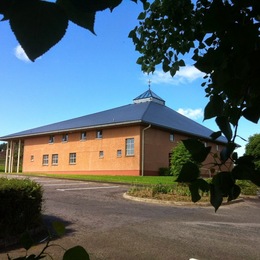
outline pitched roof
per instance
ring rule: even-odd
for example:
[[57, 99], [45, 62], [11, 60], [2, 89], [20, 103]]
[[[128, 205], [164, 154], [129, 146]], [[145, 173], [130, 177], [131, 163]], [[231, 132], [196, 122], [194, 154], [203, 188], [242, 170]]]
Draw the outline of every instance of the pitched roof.
[[[101, 128], [118, 125], [127, 125], [137, 123], [148, 124], [173, 131], [179, 132], [206, 139], [210, 139], [210, 135], [213, 131], [182, 115], [166, 106], [153, 101], [148, 102], [143, 102], [131, 104], [100, 112], [76, 118], [27, 130], [2, 137], [0, 139], [4, 141], [15, 138], [21, 138], [43, 134], [50, 134], [60, 132], [72, 131], [95, 128]], [[227, 142], [223, 136], [216, 140], [222, 142]]]

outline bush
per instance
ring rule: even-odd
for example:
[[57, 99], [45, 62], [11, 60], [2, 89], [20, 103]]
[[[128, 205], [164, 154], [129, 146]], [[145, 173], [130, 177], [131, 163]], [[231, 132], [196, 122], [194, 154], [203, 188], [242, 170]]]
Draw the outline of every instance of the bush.
[[236, 183], [241, 189], [241, 194], [243, 195], [247, 195], [256, 196], [259, 188], [253, 183], [251, 181], [243, 180], [237, 180]]
[[35, 182], [28, 179], [14, 179], [0, 178], [0, 238], [4, 238], [9, 236], [21, 234], [27, 230], [32, 229], [40, 225], [41, 220], [42, 198], [43, 191], [42, 186]]
[[170, 170], [171, 169], [166, 167], [162, 167], [160, 168], [159, 169], [159, 175], [162, 176], [171, 176], [172, 175]]

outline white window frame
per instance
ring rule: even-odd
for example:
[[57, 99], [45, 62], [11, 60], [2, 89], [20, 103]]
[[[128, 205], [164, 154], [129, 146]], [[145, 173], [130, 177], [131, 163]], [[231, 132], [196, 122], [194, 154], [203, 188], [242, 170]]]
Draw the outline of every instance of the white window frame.
[[174, 133], [170, 133], [170, 137], [169, 138], [171, 142], [174, 142], [175, 136], [174, 138]]
[[126, 156], [134, 156], [134, 138], [127, 138], [125, 142], [125, 152]]
[[72, 164], [76, 164], [76, 153], [70, 153], [69, 156], [69, 164], [71, 165]]
[[44, 154], [42, 160], [42, 164], [43, 166], [47, 166], [49, 163], [49, 155], [48, 154]]
[[103, 137], [103, 135], [102, 130], [97, 130], [96, 133], [96, 138], [98, 139], [102, 139]]
[[54, 143], [55, 139], [55, 137], [56, 136], [53, 135], [49, 136], [49, 142], [50, 144]]
[[68, 133], [64, 134], [62, 136], [62, 142], [68, 142]]
[[117, 156], [118, 158], [122, 157], [122, 151], [123, 150], [119, 149], [117, 151]]
[[88, 132], [85, 131], [81, 132], [80, 136], [80, 140], [83, 141], [87, 139], [87, 133]]
[[99, 152], [99, 158], [104, 158], [104, 151], [102, 150], [100, 151]]
[[52, 154], [52, 165], [58, 165], [58, 154]]

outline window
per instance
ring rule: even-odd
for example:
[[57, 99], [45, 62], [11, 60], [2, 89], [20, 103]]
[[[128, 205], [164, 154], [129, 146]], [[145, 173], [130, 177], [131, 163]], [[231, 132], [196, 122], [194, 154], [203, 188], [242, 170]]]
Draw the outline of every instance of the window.
[[70, 153], [69, 156], [69, 164], [76, 164], [76, 153]]
[[170, 135], [170, 141], [173, 142], [174, 142], [174, 134], [172, 132]]
[[68, 142], [68, 134], [63, 134], [62, 138], [62, 142]]
[[126, 139], [126, 156], [130, 156], [134, 155], [134, 138], [130, 138]]
[[44, 165], [48, 165], [49, 161], [49, 155], [43, 155], [43, 159], [42, 164]]
[[58, 165], [58, 154], [53, 154], [52, 157], [52, 165]]
[[102, 130], [98, 130], [96, 133], [96, 138], [101, 139], [102, 137]]
[[54, 135], [51, 135], [49, 138], [49, 143], [54, 143], [54, 138], [55, 140]]
[[103, 158], [104, 156], [104, 151], [99, 151], [99, 158]]
[[80, 140], [86, 140], [87, 139], [87, 135], [86, 131], [82, 132], [81, 132], [80, 136]]
[[122, 150], [117, 150], [117, 157], [122, 157]]
[[31, 162], [34, 162], [34, 155], [31, 155], [31, 160], [30, 158]]
[[219, 145], [216, 145], [216, 151], [219, 151]]

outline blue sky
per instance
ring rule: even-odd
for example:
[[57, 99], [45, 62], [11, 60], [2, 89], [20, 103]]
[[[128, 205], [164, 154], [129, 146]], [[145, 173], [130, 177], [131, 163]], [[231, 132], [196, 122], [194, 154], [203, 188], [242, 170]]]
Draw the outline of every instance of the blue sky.
[[[203, 121], [203, 110], [208, 101], [201, 85], [203, 75], [192, 66], [192, 62], [186, 57], [187, 66], [173, 78], [162, 72], [160, 68], [152, 76], [143, 74], [140, 67], [136, 62], [138, 55], [131, 40], [127, 37], [129, 33], [138, 23], [137, 18], [142, 6], [129, 1], [125, 1], [111, 13], [107, 11], [99, 12], [96, 17], [95, 30], [97, 36], [71, 23], [64, 38], [48, 52], [33, 63], [28, 61], [11, 30], [8, 22], [0, 22], [1, 35], [0, 40], [0, 73], [1, 113], [0, 136], [84, 115], [132, 103], [133, 99], [148, 89], [148, 81], [151, 80], [151, 89], [165, 100], [167, 106], [214, 130], [218, 130], [213, 120]], [[242, 120], [239, 129], [238, 134], [246, 139], [255, 133], [259, 132], [259, 125]], [[237, 140], [240, 145], [245, 146], [245, 141]], [[242, 155], [243, 148], [237, 151]]]

